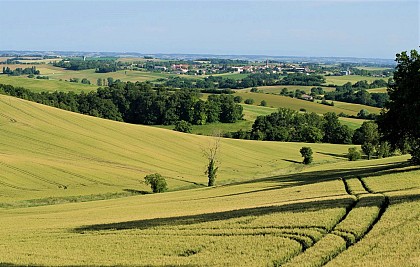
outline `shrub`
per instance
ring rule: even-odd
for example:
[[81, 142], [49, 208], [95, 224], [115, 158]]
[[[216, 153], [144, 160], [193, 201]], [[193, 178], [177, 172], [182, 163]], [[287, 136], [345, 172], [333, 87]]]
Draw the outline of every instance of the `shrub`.
[[154, 174], [146, 175], [144, 178], [146, 184], [150, 185], [153, 192], [154, 193], [158, 193], [165, 192], [167, 189], [167, 185], [166, 181], [160, 174], [156, 173]]
[[361, 155], [360, 151], [358, 151], [356, 147], [352, 147], [348, 149], [348, 155], [347, 155], [349, 160], [351, 161], [355, 161], [361, 158]]
[[182, 120], [175, 122], [175, 126], [174, 130], [177, 131], [187, 133], [191, 133], [192, 129], [192, 125], [189, 122]]
[[304, 157], [303, 163], [306, 164], [310, 164], [313, 160], [312, 153], [313, 155], [312, 149], [309, 147], [302, 147], [300, 150], [300, 152], [302, 156], [303, 157]]
[[235, 96], [234, 98], [234, 102], [237, 103], [241, 103], [243, 99], [241, 96]]
[[267, 102], [264, 100], [263, 99], [260, 103], [260, 106], [265, 106], [263, 107], [267, 106]]
[[258, 92], [258, 88], [256, 87], [252, 87], [254, 88], [251, 88], [250, 92]]
[[253, 104], [254, 102], [254, 100], [250, 98], [247, 99], [243, 102], [246, 104]]

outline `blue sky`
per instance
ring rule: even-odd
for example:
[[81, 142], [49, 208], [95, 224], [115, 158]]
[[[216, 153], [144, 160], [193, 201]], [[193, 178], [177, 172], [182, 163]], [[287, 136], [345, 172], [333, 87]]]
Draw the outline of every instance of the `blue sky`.
[[405, 50], [418, 49], [420, 44], [419, 1], [377, 1], [373, 0], [363, 1], [341, 0], [313, 1], [201, 1], [67, 1], [63, 0], [49, 1], [0, 1], [0, 50], [43, 50], [139, 52], [144, 53], [180, 53], [241, 54], [287, 56], [336, 56], [382, 58], [394, 58], [395, 54]]

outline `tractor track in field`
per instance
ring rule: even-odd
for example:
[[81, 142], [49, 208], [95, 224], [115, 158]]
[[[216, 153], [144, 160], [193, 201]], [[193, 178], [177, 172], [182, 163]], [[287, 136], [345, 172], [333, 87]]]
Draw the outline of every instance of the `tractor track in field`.
[[[357, 181], [363, 191], [358, 193], [354, 193], [347, 179], [341, 178], [344, 188], [347, 194], [355, 198], [355, 200], [351, 205], [347, 207], [346, 213], [332, 228], [332, 229], [322, 236], [322, 238], [306, 249], [302, 249], [301, 253], [278, 266], [294, 266], [312, 259], [312, 266], [324, 266], [340, 254], [359, 242], [361, 240], [368, 234], [379, 221], [389, 206], [389, 198], [380, 193], [377, 193], [370, 189], [366, 183], [361, 177], [356, 177], [353, 182]], [[318, 245], [329, 235], [339, 237], [345, 241], [345, 247], [339, 245], [326, 243], [331, 246], [328, 252], [333, 254], [323, 255], [314, 255]], [[364, 217], [359, 214], [366, 207], [376, 207], [380, 210], [371, 212], [371, 217], [367, 216]], [[356, 218], [362, 225], [360, 229], [346, 229], [349, 221], [355, 220]], [[311, 253], [313, 254], [311, 258]]]

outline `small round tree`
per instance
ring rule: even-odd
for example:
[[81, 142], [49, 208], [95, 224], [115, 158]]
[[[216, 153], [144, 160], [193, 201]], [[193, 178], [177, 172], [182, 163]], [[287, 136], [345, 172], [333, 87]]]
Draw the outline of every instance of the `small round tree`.
[[306, 164], [310, 164], [313, 160], [312, 153], [313, 155], [312, 149], [309, 147], [302, 147], [300, 150], [300, 152], [302, 156], [303, 157], [304, 157], [303, 163]]
[[253, 104], [254, 103], [254, 99], [250, 98], [247, 99], [243, 102], [246, 104]]
[[177, 131], [187, 133], [191, 133], [192, 129], [192, 125], [189, 122], [182, 120], [175, 122], [175, 126], [174, 130]]
[[263, 107], [267, 106], [267, 102], [264, 100], [263, 99], [260, 103], [260, 106], [265, 106]]
[[165, 192], [167, 189], [167, 185], [166, 181], [159, 173], [155, 173], [155, 174], [146, 175], [144, 178], [146, 184], [150, 185], [153, 192], [154, 193], [158, 193]]
[[358, 151], [356, 147], [352, 147], [348, 149], [348, 153], [347, 155], [349, 160], [351, 161], [355, 161], [361, 158], [361, 154], [360, 151]]

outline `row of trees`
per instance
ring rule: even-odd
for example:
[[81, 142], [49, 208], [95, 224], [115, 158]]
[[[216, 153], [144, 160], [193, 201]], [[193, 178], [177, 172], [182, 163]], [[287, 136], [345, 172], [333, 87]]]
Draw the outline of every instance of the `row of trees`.
[[61, 92], [55, 92], [51, 93], [47, 92], [38, 93], [22, 88], [15, 87], [8, 85], [0, 85], [0, 92], [33, 101], [80, 113], [108, 119], [132, 123], [152, 125], [161, 124], [169, 125], [181, 120], [194, 124], [200, 125], [213, 122], [217, 122], [232, 123], [243, 118], [242, 106], [234, 102], [234, 97], [231, 95], [210, 95], [207, 101], [201, 101], [199, 91], [192, 89], [187, 89], [170, 91], [165, 88], [153, 89], [150, 83], [132, 83], [114, 82], [111, 86], [97, 89], [99, 90], [86, 93], [76, 94], [72, 92], [67, 93]]
[[259, 86], [282, 85], [291, 85], [314, 86], [318, 86], [325, 82], [323, 75], [308, 75], [297, 73], [290, 74], [285, 77], [277, 73], [253, 73], [242, 79], [238, 80], [230, 78], [225, 78], [222, 76], [210, 76], [203, 79], [195, 79], [179, 77], [172, 77], [160, 80], [160, 82], [164, 82], [165, 86], [176, 88], [195, 88], [212, 89], [216, 88], [227, 89], [240, 89]]
[[308, 113], [300, 114], [299, 112], [289, 109], [281, 108], [276, 112], [266, 116], [258, 116], [253, 125], [251, 132], [247, 133], [240, 131], [234, 134], [233, 137], [240, 138], [246, 138], [258, 140], [279, 141], [308, 142], [314, 143], [317, 142], [322, 142], [342, 144], [348, 144], [352, 142], [353, 132], [349, 127], [340, 123], [339, 118], [336, 114], [330, 112], [320, 116], [315, 113]]
[[72, 59], [63, 59], [63, 60], [56, 62], [53, 63], [54, 66], [64, 68], [70, 70], [77, 70], [96, 69], [96, 72], [100, 73], [104, 73], [113, 72], [117, 71], [118, 69], [117, 63], [113, 60], [92, 60]]
[[32, 67], [24, 68], [17, 68], [14, 70], [12, 70], [8, 67], [3, 67], [3, 74], [7, 74], [11, 76], [30, 75], [39, 75], [40, 73], [40, 71], [35, 68], [37, 67], [33, 66]]
[[389, 95], [386, 93], [369, 93], [365, 87], [354, 86], [349, 82], [342, 86], [338, 86], [334, 92], [329, 92], [324, 95], [325, 99], [330, 100], [340, 101], [344, 102], [361, 104], [365, 105], [378, 107], [382, 108], [385, 107], [385, 103], [389, 100]]

